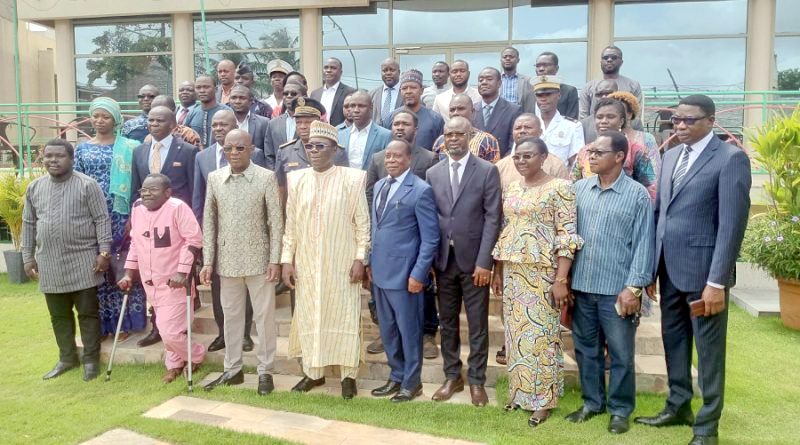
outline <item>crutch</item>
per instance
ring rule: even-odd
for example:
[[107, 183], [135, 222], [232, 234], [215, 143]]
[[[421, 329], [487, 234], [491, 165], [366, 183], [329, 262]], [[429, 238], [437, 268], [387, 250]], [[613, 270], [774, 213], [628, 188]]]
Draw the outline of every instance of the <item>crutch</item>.
[[192, 345], [192, 328], [193, 296], [192, 288], [194, 277], [194, 271], [195, 265], [193, 260], [191, 270], [187, 277], [186, 288], [187, 298], [186, 296], [187, 332], [187, 376], [188, 392], [193, 392], [193, 380]]
[[109, 360], [105, 378], [105, 382], [107, 382], [111, 379], [112, 367], [115, 354], [117, 346], [118, 340], [123, 320], [126, 310], [129, 293], [127, 290], [123, 295], [123, 299], [120, 313], [115, 333], [111, 354]]

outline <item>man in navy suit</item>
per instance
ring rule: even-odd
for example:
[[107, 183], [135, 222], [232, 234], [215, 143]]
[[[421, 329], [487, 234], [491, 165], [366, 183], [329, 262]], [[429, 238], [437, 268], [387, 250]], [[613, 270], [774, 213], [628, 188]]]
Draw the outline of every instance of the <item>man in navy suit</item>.
[[[749, 160], [744, 151], [732, 145], [724, 143], [714, 135], [715, 104], [708, 96], [693, 95], [681, 99], [672, 119], [678, 139], [684, 144], [665, 153], [656, 202], [656, 223], [655, 276], [660, 281], [662, 330], [669, 385], [669, 395], [664, 409], [654, 417], [638, 417], [635, 422], [651, 426], [693, 425], [694, 436], [689, 445], [718, 444], [718, 426], [723, 408], [728, 290], [747, 223], [750, 203], [749, 194], [752, 179]], [[695, 419], [691, 407], [693, 393], [691, 376], [693, 336], [697, 348], [699, 380], [703, 403]], [[691, 317], [690, 302], [703, 301], [703, 314]]]
[[350, 95], [350, 114], [353, 120], [353, 126], [338, 131], [339, 145], [345, 147], [351, 168], [367, 170], [373, 154], [383, 150], [391, 139], [391, 132], [372, 121], [372, 113], [373, 103], [368, 92], [360, 90]]
[[380, 397], [396, 394], [390, 400], [396, 402], [409, 401], [422, 394], [421, 373], [423, 356], [422, 341], [424, 314], [424, 288], [439, 243], [438, 218], [432, 189], [426, 182], [415, 175], [411, 169], [412, 155], [412, 144], [403, 139], [393, 139], [386, 148], [384, 154], [384, 164], [388, 175], [375, 184], [371, 215], [372, 227], [371, 233], [372, 245], [368, 275], [372, 283], [373, 294], [376, 300], [380, 330], [391, 371], [389, 379], [386, 384], [371, 391], [373, 396]]
[[499, 71], [495, 68], [487, 67], [480, 72], [478, 79], [479, 84], [478, 89], [483, 100], [474, 105], [476, 110], [473, 119], [473, 126], [478, 129], [490, 133], [498, 140], [500, 151], [500, 158], [509, 153], [513, 142], [512, 134], [513, 122], [522, 112], [519, 105], [509, 102], [500, 96], [501, 79]]
[[464, 391], [464, 381], [461, 374], [462, 368], [459, 323], [462, 301], [465, 308], [469, 332], [468, 380], [473, 405], [481, 407], [489, 402], [484, 386], [488, 355], [488, 317], [490, 277], [493, 261], [491, 253], [499, 234], [501, 218], [501, 184], [497, 167], [470, 153], [469, 147], [471, 123], [458, 115], [447, 122], [444, 131], [447, 157], [428, 170], [427, 181], [432, 187], [437, 206], [441, 239], [435, 265], [437, 282], [442, 354], [446, 381], [433, 395], [432, 400], [443, 401], [450, 399], [455, 392]]

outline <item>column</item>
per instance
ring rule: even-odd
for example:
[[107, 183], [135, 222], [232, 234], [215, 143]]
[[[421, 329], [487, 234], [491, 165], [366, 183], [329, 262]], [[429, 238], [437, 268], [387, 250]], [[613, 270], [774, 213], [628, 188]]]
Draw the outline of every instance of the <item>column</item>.
[[[74, 36], [72, 20], [55, 20], [54, 24], [56, 41], [55, 55], [56, 87], [56, 98], [58, 102], [63, 103], [77, 102], [76, 91], [76, 79], [74, 53]], [[63, 106], [58, 109], [65, 113], [59, 113], [57, 119], [64, 124], [73, 120], [76, 116], [73, 108]], [[66, 138], [71, 141], [77, 141], [77, 132], [73, 130], [66, 133]]]
[[177, 98], [178, 87], [180, 83], [186, 80], [195, 80], [194, 61], [193, 22], [191, 13], [173, 14], [173, 85], [174, 89], [173, 96]]
[[321, 38], [322, 34], [321, 25], [321, 10], [318, 8], [305, 8], [300, 10], [300, 24], [301, 34], [300, 38], [301, 58], [301, 67], [294, 67], [300, 69], [306, 77], [309, 88], [309, 92], [321, 85], [322, 81], [321, 77], [322, 69], [321, 60], [322, 56], [321, 47]]
[[[745, 91], [766, 91], [772, 89], [772, 75], [774, 64], [774, 44], [776, 0], [749, 0], [748, 5], [746, 58]], [[763, 120], [762, 107], [744, 110], [744, 127], [752, 127], [760, 125]], [[761, 95], [747, 95], [745, 101], [760, 101], [765, 97]]]
[[614, 39], [614, 0], [591, 0], [589, 4], [589, 19], [587, 56], [587, 80], [602, 78], [602, 73], [599, 61], [602, 50], [607, 46], [613, 43]]

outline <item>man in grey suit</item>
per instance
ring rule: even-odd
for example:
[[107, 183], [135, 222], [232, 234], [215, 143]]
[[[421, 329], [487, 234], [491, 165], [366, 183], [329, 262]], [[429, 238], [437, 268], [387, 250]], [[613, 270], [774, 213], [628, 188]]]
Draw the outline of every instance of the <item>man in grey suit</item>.
[[522, 99], [527, 93], [531, 91], [531, 77], [518, 72], [517, 68], [520, 61], [519, 52], [516, 48], [508, 46], [501, 53], [501, 64], [503, 71], [501, 76], [502, 86], [502, 92], [501, 97], [511, 103], [519, 105]]
[[398, 62], [391, 58], [387, 58], [381, 65], [381, 77], [384, 84], [374, 89], [369, 93], [371, 97], [373, 105], [372, 114], [372, 121], [385, 128], [390, 128], [392, 111], [404, 104], [399, 89], [398, 84], [400, 76], [400, 68]]
[[459, 323], [462, 300], [465, 307], [469, 331], [468, 381], [473, 405], [485, 406], [488, 400], [484, 387], [488, 353], [488, 313], [490, 277], [493, 261], [491, 253], [499, 233], [501, 217], [501, 186], [499, 174], [495, 166], [471, 154], [469, 148], [471, 124], [464, 117], [453, 117], [446, 123], [444, 131], [447, 157], [428, 170], [427, 181], [431, 184], [438, 209], [441, 239], [438, 254], [434, 264], [436, 270], [441, 337], [441, 345], [446, 381], [433, 395], [432, 400], [443, 401], [450, 399], [454, 393], [465, 389], [461, 371]]
[[323, 78], [324, 82], [323, 86], [311, 92], [310, 97], [321, 102], [323, 106], [328, 112], [328, 120], [331, 125], [337, 126], [345, 121], [344, 108], [344, 100], [346, 96], [355, 91], [355, 89], [341, 82], [342, 72], [342, 62], [338, 58], [330, 57], [325, 62], [323, 66]]
[[[723, 407], [728, 291], [736, 261], [747, 224], [750, 203], [749, 194], [752, 179], [748, 157], [741, 149], [723, 142], [713, 134], [715, 104], [708, 96], [694, 95], [681, 99], [672, 119], [681, 146], [665, 153], [656, 202], [656, 222], [655, 277], [659, 279], [661, 294], [662, 332], [669, 384], [669, 395], [664, 409], [654, 417], [638, 417], [635, 422], [651, 426], [693, 425], [694, 436], [689, 445], [718, 444], [718, 425]], [[693, 336], [697, 348], [699, 380], [703, 403], [695, 419], [691, 407], [693, 393], [691, 376]], [[690, 303], [702, 301], [702, 313], [692, 317]]]
[[476, 128], [491, 134], [498, 140], [501, 158], [509, 153], [513, 142], [512, 132], [514, 120], [522, 113], [521, 108], [517, 105], [508, 101], [500, 96], [501, 80], [500, 72], [496, 69], [491, 67], [486, 67], [479, 74], [478, 80], [479, 84], [478, 89], [483, 100], [475, 105], [477, 111], [474, 115], [472, 124]]
[[[236, 85], [231, 89], [229, 106], [233, 109], [237, 122], [237, 127], [246, 131], [250, 134], [253, 145], [259, 149], [263, 150], [265, 142], [265, 137], [267, 132], [270, 119], [259, 115], [251, 111], [253, 97], [249, 88], [242, 85]], [[274, 159], [270, 159], [266, 168], [274, 170]]]

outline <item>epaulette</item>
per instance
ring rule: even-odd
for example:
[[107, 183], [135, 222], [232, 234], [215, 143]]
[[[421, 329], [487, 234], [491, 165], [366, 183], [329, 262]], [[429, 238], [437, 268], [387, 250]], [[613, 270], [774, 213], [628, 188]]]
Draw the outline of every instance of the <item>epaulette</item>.
[[297, 142], [299, 138], [295, 138], [295, 139], [289, 141], [279, 146], [279, 149], [293, 145]]

